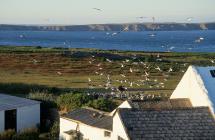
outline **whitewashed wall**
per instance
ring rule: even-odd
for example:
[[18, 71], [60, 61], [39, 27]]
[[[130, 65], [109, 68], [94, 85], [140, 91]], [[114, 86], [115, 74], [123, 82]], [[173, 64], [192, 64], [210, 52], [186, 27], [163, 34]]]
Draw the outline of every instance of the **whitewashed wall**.
[[[79, 131], [83, 134], [83, 138], [85, 139], [94, 140], [109, 140], [112, 138], [110, 137], [104, 137], [104, 131], [105, 131], [107, 130], [97, 128], [95, 127], [90, 126], [80, 123], [79, 124]], [[71, 130], [76, 130], [77, 124], [77, 123], [70, 120], [67, 120], [63, 118], [60, 118], [60, 139], [64, 140], [68, 140], [68, 135], [64, 134], [63, 132]]]
[[[106, 131], [106, 130], [93, 127], [86, 125], [81, 123], [81, 125], [79, 122], [79, 129], [82, 134], [83, 134], [85, 139], [94, 140], [118, 140], [118, 136], [119, 136], [126, 140], [129, 140], [126, 133], [122, 123], [117, 112], [115, 115], [116, 109], [110, 113], [111, 116], [115, 114], [113, 121], [113, 130], [111, 133], [111, 137], [104, 137], [104, 131]], [[64, 118], [60, 118], [60, 139], [63, 140], [69, 140], [68, 134], [63, 133], [70, 130], [76, 130], [77, 124], [78, 123]], [[128, 101], [124, 101], [118, 108], [131, 108], [130, 103], [129, 105]]]
[[127, 100], [125, 101], [121, 104], [109, 114], [112, 116], [113, 116], [117, 109], [118, 108], [132, 108], [128, 101]]
[[212, 112], [214, 112], [213, 108], [212, 103], [208, 97], [208, 92], [206, 88], [205, 87], [204, 83], [201, 78], [201, 77], [198, 73], [195, 68], [190, 66], [185, 74], [176, 88], [170, 98], [172, 99], [181, 98], [189, 98], [193, 106], [197, 106], [195, 107], [202, 106], [209, 106]]
[[104, 137], [104, 134], [105, 130], [103, 129], [101, 129], [89, 126], [82, 124], [81, 124], [79, 128], [80, 128], [80, 133], [81, 131], [84, 137], [85, 138], [91, 140], [110, 140], [110, 137]]
[[[189, 67], [185, 74], [183, 76], [181, 80], [174, 91], [173, 92], [170, 98], [172, 99], [177, 98], [190, 98], [190, 96], [192, 85], [191, 80], [192, 82], [192, 67]], [[194, 80], [193, 82], [195, 82]]]
[[3, 132], [4, 130], [5, 125], [4, 122], [5, 114], [4, 116], [4, 111], [0, 111], [0, 132]]
[[36, 104], [34, 105], [18, 108], [17, 111], [17, 131], [20, 131], [24, 129], [29, 128], [36, 127], [39, 123], [40, 125], [40, 104]]
[[68, 140], [69, 139], [68, 135], [64, 133], [64, 132], [72, 130], [76, 130], [77, 124], [78, 123], [73, 122], [63, 118], [60, 118], [60, 135], [59, 133], [60, 140]]
[[120, 114], [116, 113], [113, 119], [113, 131], [112, 140], [117, 140], [118, 139], [118, 135], [119, 136], [125, 140], [129, 140], [128, 136], [127, 135], [121, 120], [119, 115]]

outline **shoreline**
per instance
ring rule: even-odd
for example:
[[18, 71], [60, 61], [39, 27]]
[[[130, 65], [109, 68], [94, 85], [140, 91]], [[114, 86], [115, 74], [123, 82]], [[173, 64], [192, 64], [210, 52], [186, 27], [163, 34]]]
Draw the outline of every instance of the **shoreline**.
[[153, 53], [170, 54], [215, 54], [215, 52], [176, 52], [152, 51], [144, 51], [126, 50], [116, 50], [112, 49], [108, 50], [106, 49], [88, 48], [78, 48], [60, 47], [54, 47], [36, 46], [27, 46], [19, 45], [21, 46], [7, 45], [0, 45], [0, 53], [5, 52], [14, 52], [12, 51], [16, 52], [20, 51], [29, 52], [41, 52], [45, 51], [50, 52], [56, 52], [73, 51], [79, 51], [96, 52], [110, 52], [127, 53], [146, 53], [144, 54], [150, 53], [148, 54]]

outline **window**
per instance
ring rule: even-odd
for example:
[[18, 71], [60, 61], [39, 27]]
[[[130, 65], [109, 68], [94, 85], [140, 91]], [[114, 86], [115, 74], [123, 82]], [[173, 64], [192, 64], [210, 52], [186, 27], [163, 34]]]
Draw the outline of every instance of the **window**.
[[118, 140], [126, 140], [122, 138], [123, 137], [118, 136]]
[[215, 70], [210, 70], [210, 72], [213, 78], [215, 78]]
[[111, 136], [111, 132], [105, 131], [104, 132], [104, 136], [106, 137], [110, 137]]

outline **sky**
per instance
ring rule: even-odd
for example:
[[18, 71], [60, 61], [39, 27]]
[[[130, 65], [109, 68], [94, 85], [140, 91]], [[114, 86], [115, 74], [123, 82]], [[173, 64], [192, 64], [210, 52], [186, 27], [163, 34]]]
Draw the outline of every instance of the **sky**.
[[[53, 24], [74, 25], [93, 24], [116, 23], [121, 23], [152, 22], [152, 17], [155, 17], [155, 22], [215, 22], [215, 0], [0, 0], [0, 24]], [[98, 8], [103, 11], [96, 10], [92, 8]], [[188, 17], [192, 17], [192, 20], [187, 20]], [[136, 17], [145, 17], [141, 19]]]

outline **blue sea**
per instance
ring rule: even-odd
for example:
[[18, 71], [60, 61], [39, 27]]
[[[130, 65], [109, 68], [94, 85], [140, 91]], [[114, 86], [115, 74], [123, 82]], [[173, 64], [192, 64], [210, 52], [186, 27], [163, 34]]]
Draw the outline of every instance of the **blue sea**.
[[[61, 31], [0, 31], [0, 45], [19, 46], [31, 46], [54, 47], [58, 47], [81, 48], [94, 48], [106, 50], [119, 50], [142, 51], [148, 51], [171, 52], [215, 52], [215, 30], [211, 30], [209, 31], [160, 31], [128, 32], [123, 32], [119, 33], [111, 32], [83, 32]], [[154, 36], [150, 35], [153, 34]]]

